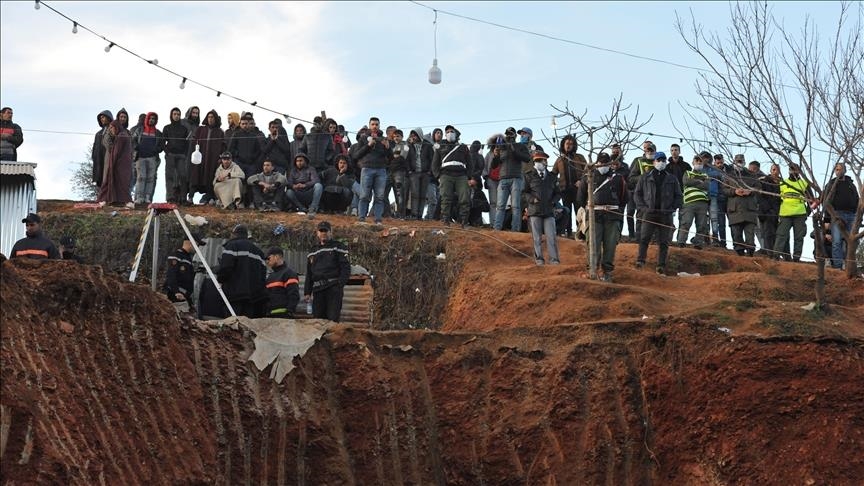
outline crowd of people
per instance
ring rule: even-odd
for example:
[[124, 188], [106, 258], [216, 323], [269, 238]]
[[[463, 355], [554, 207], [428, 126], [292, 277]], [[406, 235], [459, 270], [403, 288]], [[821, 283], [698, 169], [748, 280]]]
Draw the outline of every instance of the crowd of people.
[[[596, 248], [592, 250], [603, 271], [602, 278], [611, 279], [617, 242], [639, 243], [638, 266], [644, 266], [648, 244], [655, 241], [660, 250], [656, 271], [664, 273], [669, 245], [726, 248], [729, 238], [736, 253], [800, 262], [809, 213], [820, 204], [831, 204], [838, 219], [825, 221], [831, 267], [841, 268], [847, 265], [841, 227], [851, 229], [860, 194], [842, 164], [837, 164], [824, 192], [830, 199], [818, 202], [797, 164], [790, 164], [785, 178], [776, 162], [764, 173], [758, 160], [747, 163], [740, 153], [728, 165], [723, 154], [699, 153], [688, 164], [678, 144], [671, 144], [668, 156], [647, 139], [642, 145], [642, 154], [627, 164], [620, 144], [598, 154], [593, 173], [594, 191], [589, 195], [586, 157], [580, 153], [576, 137], [568, 134], [559, 140], [555, 162], [534, 139], [531, 128], [508, 128], [482, 142], [462, 143], [460, 131], [451, 124], [427, 134], [420, 128], [384, 127], [375, 116], [350, 139], [345, 127], [332, 118], [316, 117], [308, 131], [302, 122], [293, 127], [290, 139], [280, 117], [267, 123], [267, 135], [258, 128], [252, 113], [229, 113], [224, 131], [221, 116], [213, 109], [201, 117], [201, 110], [193, 105], [182, 116], [179, 108], [170, 109], [170, 122], [159, 129], [155, 112], [139, 114], [138, 124], [129, 129], [129, 114], [121, 108], [115, 120], [108, 109], [96, 116], [100, 127], [93, 141], [93, 182], [99, 186], [99, 203], [134, 207], [152, 202], [159, 167], [164, 153], [166, 197], [169, 202], [190, 206], [199, 193], [198, 204], [211, 204], [227, 210], [296, 211], [315, 219], [317, 212], [349, 214], [364, 223], [369, 216], [378, 225], [384, 218], [437, 220], [446, 225], [483, 226], [485, 212], [492, 230], [532, 231], [537, 265], [559, 263], [556, 236], [586, 239], [586, 229], [574, 228], [574, 219], [581, 222], [590, 198], [595, 209]], [[547, 242], [547, 258], [540, 252], [543, 234]], [[694, 224], [696, 234], [688, 241]]]

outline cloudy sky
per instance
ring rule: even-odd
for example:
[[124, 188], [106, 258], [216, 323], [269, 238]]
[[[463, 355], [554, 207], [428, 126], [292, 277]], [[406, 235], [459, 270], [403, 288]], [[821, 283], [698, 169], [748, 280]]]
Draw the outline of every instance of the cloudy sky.
[[[662, 150], [682, 136], [670, 119], [674, 118], [681, 129], [679, 103], [695, 102], [696, 71], [508, 30], [438, 13], [437, 57], [444, 76], [440, 86], [426, 82], [433, 55], [433, 11], [410, 2], [187, 2], [48, 2], [55, 8], [109, 39], [188, 78], [307, 121], [322, 109], [354, 132], [373, 115], [401, 128], [423, 127], [425, 131], [451, 123], [463, 132], [463, 141], [481, 140], [511, 125], [549, 131], [553, 105], [568, 105], [598, 118], [619, 94], [653, 119], [646, 129]], [[200, 106], [203, 113], [214, 108], [224, 117], [228, 111], [253, 111], [260, 127], [277, 116], [215, 94], [190, 82], [180, 91], [180, 79], [116, 48], [105, 53], [106, 42], [86, 32], [72, 33], [72, 24], [46, 8], [34, 9], [34, 2], [0, 2], [0, 104], [14, 107], [14, 119], [24, 130], [25, 143], [19, 150], [19, 160], [38, 162], [37, 187], [39, 199], [75, 199], [69, 180], [76, 161], [83, 160], [97, 128], [96, 113], [125, 107], [134, 120], [139, 112], [157, 111], [163, 126], [172, 107]], [[705, 2], [435, 2], [435, 8], [561, 38], [691, 66], [702, 66], [673, 29], [676, 12], [721, 32], [728, 27], [728, 4]], [[797, 28], [808, 14], [826, 34], [831, 31], [839, 5], [820, 1], [771, 4], [780, 20]], [[160, 171], [156, 199], [164, 198], [164, 174]], [[767, 161], [765, 155], [749, 148], [746, 158]], [[690, 158], [694, 151], [685, 144], [684, 156]]]

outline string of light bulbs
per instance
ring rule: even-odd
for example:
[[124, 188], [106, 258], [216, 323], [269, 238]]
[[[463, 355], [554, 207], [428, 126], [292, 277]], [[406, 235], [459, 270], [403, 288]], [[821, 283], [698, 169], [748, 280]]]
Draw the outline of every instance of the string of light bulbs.
[[[269, 108], [260, 104], [256, 101], [249, 101], [221, 90], [215, 88], [160, 65], [157, 58], [149, 59], [114, 41], [82, 24], [77, 20], [72, 18], [45, 2], [40, 0], [35, 0], [34, 8], [38, 10], [44, 5], [48, 9], [63, 18], [72, 23], [72, 33], [77, 34], [80, 28], [108, 43], [104, 49], [107, 54], [115, 47], [155, 67], [175, 76], [180, 80], [179, 89], [185, 89], [187, 83], [193, 84], [215, 93], [217, 97], [225, 96], [239, 102], [283, 117], [288, 125], [291, 123], [291, 117], [285, 112]], [[296, 117], [293, 119], [306, 123], [312, 124], [313, 122]]]
[[[291, 117], [286, 113], [261, 105], [256, 101], [250, 101], [215, 88], [160, 65], [157, 58], [149, 59], [93, 30], [77, 20], [70, 17], [44, 1], [35, 0], [34, 9], [39, 10], [42, 5], [59, 16], [72, 23], [72, 33], [77, 34], [81, 29], [107, 42], [104, 50], [108, 54], [115, 47], [139, 59], [180, 79], [179, 89], [185, 89], [187, 83], [191, 83], [213, 92], [219, 97], [224, 96], [256, 108], [282, 116], [287, 123], [291, 123]], [[472, 21], [483, 23], [497, 27], [521, 32], [551, 39], [653, 61], [666, 63], [686, 68], [704, 70], [661, 60], [635, 55], [621, 51], [616, 51], [520, 29], [510, 27], [430, 7], [419, 2], [411, 1], [417, 5], [432, 10], [435, 15], [433, 23], [435, 54], [432, 67], [429, 72], [430, 82], [434, 84], [440, 83], [441, 72], [437, 65], [437, 34], [438, 12]], [[633, 130], [631, 132], [637, 134], [673, 140], [677, 139], [680, 143], [689, 142], [712, 145], [714, 141], [684, 137], [677, 135], [669, 135]], [[466, 122], [455, 124], [461, 126], [488, 124], [548, 118], [548, 115], [534, 117], [513, 118], [504, 120]], [[736, 142], [729, 145], [744, 148], [760, 148], [756, 145], [744, 142]], [[554, 132], [558, 129], [556, 119], [565, 116], [558, 114], [551, 117], [551, 126]], [[314, 122], [294, 116], [295, 120], [309, 124]], [[534, 140], [552, 142], [557, 141], [557, 137], [552, 139], [545, 138]], [[814, 148], [814, 150], [826, 153], [831, 152]], [[355, 131], [345, 131], [350, 134], [356, 134]], [[71, 133], [55, 131], [54, 133]]]

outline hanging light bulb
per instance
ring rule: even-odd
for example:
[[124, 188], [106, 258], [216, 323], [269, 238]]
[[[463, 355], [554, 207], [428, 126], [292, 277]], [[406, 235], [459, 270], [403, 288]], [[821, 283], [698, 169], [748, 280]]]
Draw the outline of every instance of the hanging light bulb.
[[78, 26], [77, 22], [73, 22], [73, 27], [72, 32], [73, 34], [77, 34], [78, 32]]
[[115, 45], [114, 44], [112, 41], [110, 44], [105, 47], [104, 51], [107, 53], [110, 52], [111, 48]]
[[39, 0], [35, 0], [35, 4], [34, 6], [35, 10], [39, 10], [41, 7], [40, 2]]
[[438, 68], [437, 61], [437, 10], [434, 10], [435, 18], [433, 22], [434, 50], [434, 54], [432, 66], [428, 72], [428, 80], [430, 84], [440, 84], [442, 77], [442, 73], [440, 68]]
[[219, 97], [221, 96], [221, 91], [217, 91], [216, 96]]
[[437, 65], [437, 58], [434, 58], [432, 66], [428, 72], [428, 79], [429, 83], [434, 84], [440, 84], [442, 78], [442, 74], [441, 70]]
[[291, 122], [291, 120], [287, 113], [283, 115], [286, 124], [290, 124]]
[[188, 78], [184, 77], [181, 82], [179, 86], [180, 89], [185, 89], [185, 84]]
[[158, 59], [155, 58], [149, 61], [148, 62], [153, 65], [157, 65], [157, 67], [159, 63]]
[[553, 115], [551, 119], [551, 125], [550, 125], [552, 130], [557, 130], [557, 124], [556, 117]]

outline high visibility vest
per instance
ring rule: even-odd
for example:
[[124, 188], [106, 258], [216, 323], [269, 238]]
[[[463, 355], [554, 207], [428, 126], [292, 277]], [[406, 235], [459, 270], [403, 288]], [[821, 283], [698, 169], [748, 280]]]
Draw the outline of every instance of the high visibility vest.
[[[684, 186], [683, 199], [684, 204], [685, 204], [701, 201], [709, 202], [709, 198], [708, 191], [696, 187]], [[686, 171], [687, 177], [692, 178], [707, 180], [707, 174], [700, 172]]]
[[640, 175], [643, 175], [653, 169], [653, 160], [647, 159], [641, 156], [638, 161], [640, 168]]
[[783, 179], [780, 184], [780, 189], [781, 203], [779, 213], [779, 217], [800, 216], [806, 216], [807, 212], [807, 202], [805, 197], [806, 191], [809, 185], [805, 180], [801, 179], [794, 181], [787, 179]]

